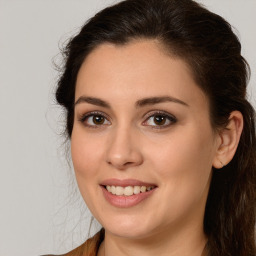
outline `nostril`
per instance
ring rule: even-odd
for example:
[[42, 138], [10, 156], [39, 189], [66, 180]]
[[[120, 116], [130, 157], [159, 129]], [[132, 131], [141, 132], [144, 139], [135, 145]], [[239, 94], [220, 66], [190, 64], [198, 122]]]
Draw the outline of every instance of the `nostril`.
[[124, 164], [125, 166], [129, 165], [133, 165], [135, 163], [131, 162], [128, 162]]

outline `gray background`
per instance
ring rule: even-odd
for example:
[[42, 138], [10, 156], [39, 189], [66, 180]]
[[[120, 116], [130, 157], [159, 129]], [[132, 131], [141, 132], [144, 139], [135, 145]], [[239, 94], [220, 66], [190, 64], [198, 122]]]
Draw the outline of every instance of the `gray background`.
[[[89, 211], [85, 208], [74, 183], [73, 172], [66, 159], [64, 141], [60, 135], [62, 130], [63, 116], [59, 107], [54, 103], [53, 94], [58, 74], [54, 69], [51, 59], [60, 60], [59, 47], [72, 35], [76, 33], [85, 20], [105, 6], [116, 1], [109, 0], [0, 0], [0, 157], [0, 256], [31, 256], [49, 253], [62, 253], [76, 247], [87, 237], [90, 218]], [[223, 16], [236, 28], [243, 47], [243, 54], [251, 66], [252, 75], [248, 91], [250, 101], [256, 106], [256, 16], [256, 0], [201, 0], [208, 8]], [[91, 233], [95, 232], [97, 226], [92, 228]]]

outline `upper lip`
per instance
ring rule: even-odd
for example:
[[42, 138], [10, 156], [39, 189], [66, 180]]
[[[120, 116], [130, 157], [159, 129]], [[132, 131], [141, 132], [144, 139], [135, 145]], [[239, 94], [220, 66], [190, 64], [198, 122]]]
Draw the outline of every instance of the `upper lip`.
[[122, 179], [124, 180], [116, 179], [107, 179], [103, 181], [102, 181], [100, 185], [105, 186], [109, 185], [110, 186], [119, 186], [123, 187], [130, 186], [145, 186], [147, 187], [151, 186], [156, 187], [156, 185], [152, 183], [145, 182], [139, 181], [141, 180], [131, 179]]

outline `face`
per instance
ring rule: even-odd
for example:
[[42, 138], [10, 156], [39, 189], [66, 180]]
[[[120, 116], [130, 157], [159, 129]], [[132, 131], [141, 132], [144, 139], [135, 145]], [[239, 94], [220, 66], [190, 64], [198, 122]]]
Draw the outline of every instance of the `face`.
[[150, 40], [132, 42], [124, 46], [117, 46], [110, 44], [104, 44], [95, 49], [85, 60], [78, 74], [76, 87], [74, 124], [71, 139], [72, 156], [77, 182], [81, 193], [87, 205], [96, 219], [101, 223], [107, 232], [123, 237], [140, 238], [172, 231], [176, 233], [180, 230], [187, 230], [195, 228], [203, 229], [203, 215], [211, 177], [212, 164], [216, 150], [216, 137], [210, 124], [208, 99], [195, 82], [187, 65], [183, 60], [166, 55], [157, 42]]

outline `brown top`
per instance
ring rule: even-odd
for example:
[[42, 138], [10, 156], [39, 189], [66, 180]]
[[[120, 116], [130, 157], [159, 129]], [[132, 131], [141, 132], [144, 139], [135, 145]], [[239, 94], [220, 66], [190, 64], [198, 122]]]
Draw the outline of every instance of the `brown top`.
[[[97, 233], [91, 238], [90, 238], [84, 243], [80, 246], [73, 250], [65, 254], [58, 256], [97, 256], [98, 250], [101, 243], [104, 239], [104, 235], [105, 233], [104, 229], [102, 229]], [[43, 255], [46, 256], [55, 256], [53, 255]]]

